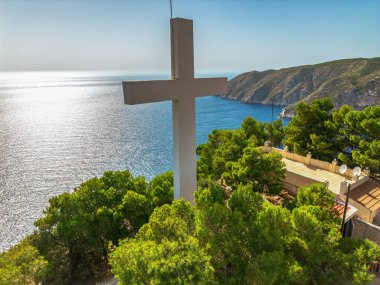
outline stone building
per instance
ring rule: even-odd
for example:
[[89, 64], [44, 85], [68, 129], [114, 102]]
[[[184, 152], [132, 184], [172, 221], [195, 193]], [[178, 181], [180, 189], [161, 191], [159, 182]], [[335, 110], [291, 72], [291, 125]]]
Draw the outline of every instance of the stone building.
[[263, 148], [265, 152], [273, 151], [281, 154], [287, 170], [283, 186], [289, 193], [296, 195], [300, 187], [309, 185], [313, 183], [323, 183], [327, 185], [328, 189], [336, 195], [336, 202], [335, 207], [342, 215], [347, 193], [348, 187], [350, 185], [349, 203], [345, 221], [347, 230], [350, 236], [357, 237], [366, 237], [380, 243], [380, 184], [369, 178], [369, 170], [364, 170], [359, 177], [354, 177], [351, 169], [348, 168], [344, 174], [340, 174], [338, 164], [336, 160], [332, 161], [331, 163], [312, 158], [311, 152], [306, 156], [304, 156], [289, 152], [285, 146], [284, 150], [275, 148], [265, 145]]

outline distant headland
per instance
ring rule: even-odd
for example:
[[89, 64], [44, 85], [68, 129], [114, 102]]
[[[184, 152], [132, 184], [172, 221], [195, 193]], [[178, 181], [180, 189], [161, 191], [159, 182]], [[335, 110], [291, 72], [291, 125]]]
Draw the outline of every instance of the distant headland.
[[244, 103], [256, 103], [282, 105], [286, 106], [281, 114], [285, 117], [291, 117], [295, 115], [295, 104], [300, 101], [309, 102], [320, 98], [329, 97], [333, 99], [334, 107], [338, 108], [346, 104], [351, 106], [356, 109], [361, 109], [367, 106], [374, 105], [380, 105], [380, 57], [375, 58], [363, 58], [345, 59], [333, 61], [312, 65], [306, 65], [295, 67], [285, 68], [277, 70], [253, 71], [241, 74], [234, 78], [228, 82], [228, 92], [223, 97], [240, 101]]

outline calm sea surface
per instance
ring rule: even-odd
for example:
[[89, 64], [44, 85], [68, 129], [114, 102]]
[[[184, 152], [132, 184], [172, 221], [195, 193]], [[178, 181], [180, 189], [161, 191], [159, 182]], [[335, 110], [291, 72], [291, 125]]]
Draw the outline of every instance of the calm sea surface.
[[[42, 211], [48, 204], [49, 197], [71, 190], [91, 177], [102, 175], [103, 171], [128, 169], [135, 175], [144, 175], [148, 180], [156, 175], [172, 168], [172, 136], [171, 103], [167, 102], [130, 106], [124, 105], [121, 84], [121, 80], [165, 79], [162, 75], [147, 75], [131, 76], [82, 74], [38, 73], [10, 74], [0, 73], [0, 251], [8, 248], [33, 231], [33, 221], [42, 216]], [[241, 103], [216, 97], [204, 97], [196, 100], [197, 124], [197, 144], [207, 142], [207, 135], [214, 129], [237, 129], [248, 114], [263, 122], [271, 120], [271, 106]], [[275, 119], [281, 111], [281, 107], [274, 106]]]

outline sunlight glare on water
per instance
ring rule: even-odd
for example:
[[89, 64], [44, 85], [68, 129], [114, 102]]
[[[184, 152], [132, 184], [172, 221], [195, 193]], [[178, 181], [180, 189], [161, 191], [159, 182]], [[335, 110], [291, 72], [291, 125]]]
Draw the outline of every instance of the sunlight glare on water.
[[[121, 84], [121, 80], [167, 79], [165, 75], [112, 75], [42, 73], [34, 74], [1, 74], [0, 79], [0, 251], [8, 248], [33, 231], [33, 222], [42, 215], [42, 211], [47, 205], [50, 197], [73, 189], [81, 183], [108, 170], [121, 170], [128, 169], [135, 175], [144, 175], [148, 180], [156, 175], [172, 168], [172, 137], [171, 102], [166, 102], [129, 106], [124, 104]], [[196, 100], [197, 120], [197, 144], [205, 142], [209, 133], [216, 128], [238, 128], [243, 118], [250, 115], [261, 121], [271, 121], [271, 106], [242, 104], [238, 102], [210, 96], [201, 98]], [[281, 107], [275, 106], [276, 117], [281, 112]]]

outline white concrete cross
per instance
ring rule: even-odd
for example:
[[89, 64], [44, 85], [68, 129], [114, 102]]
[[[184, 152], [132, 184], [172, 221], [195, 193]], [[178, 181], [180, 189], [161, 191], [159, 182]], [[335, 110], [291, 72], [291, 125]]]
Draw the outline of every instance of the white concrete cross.
[[174, 199], [182, 198], [193, 203], [194, 193], [197, 187], [196, 162], [196, 137], [195, 114], [195, 97], [225, 94], [227, 87], [227, 78], [202, 78], [198, 79], [194, 78], [193, 26], [193, 21], [180, 18], [171, 19], [171, 61], [172, 80], [138, 81], [133, 81], [123, 82], [123, 87], [125, 103], [130, 105], [163, 101], [172, 100], [173, 134], [174, 156]]

